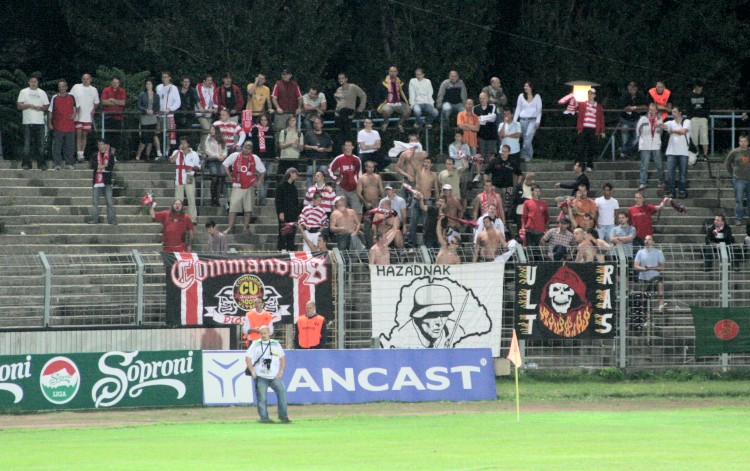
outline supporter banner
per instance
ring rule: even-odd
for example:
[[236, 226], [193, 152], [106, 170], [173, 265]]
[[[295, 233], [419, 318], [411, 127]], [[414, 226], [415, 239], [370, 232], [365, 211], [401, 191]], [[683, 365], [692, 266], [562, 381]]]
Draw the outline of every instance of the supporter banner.
[[164, 253], [163, 259], [167, 271], [166, 294], [167, 319], [169, 324], [194, 325], [240, 324], [247, 312], [255, 308], [257, 302], [262, 300], [264, 309], [274, 315], [274, 322], [294, 323], [299, 313], [304, 313], [307, 302], [314, 299], [319, 313], [332, 319], [334, 311], [332, 284], [332, 266], [327, 251], [311, 255], [300, 252], [251, 257], [188, 253]]
[[517, 265], [516, 274], [515, 326], [520, 339], [587, 338], [585, 339], [608, 338], [615, 336], [614, 307], [615, 286], [614, 279], [615, 267], [611, 264], [583, 263], [543, 263], [536, 265]]
[[455, 265], [370, 265], [373, 338], [377, 338], [382, 348], [491, 348], [494, 357], [500, 357], [500, 332], [502, 321], [504, 262]]
[[[451, 349], [413, 350], [294, 350], [286, 352], [287, 364], [283, 380], [287, 388], [287, 401], [291, 404], [308, 404], [312, 403], [337, 404], [389, 401], [407, 402], [493, 400], [497, 398], [492, 354], [490, 349]], [[245, 351], [203, 351], [204, 404], [211, 406], [252, 404], [255, 400], [251, 378], [245, 375]], [[276, 398], [269, 388], [269, 402], [275, 404]]]
[[750, 308], [706, 308], [690, 306], [694, 320], [695, 332], [695, 356], [699, 357], [717, 355], [725, 353], [750, 353]]
[[146, 351], [42, 355], [0, 356], [0, 410], [90, 409], [94, 408], [202, 405], [201, 351]]

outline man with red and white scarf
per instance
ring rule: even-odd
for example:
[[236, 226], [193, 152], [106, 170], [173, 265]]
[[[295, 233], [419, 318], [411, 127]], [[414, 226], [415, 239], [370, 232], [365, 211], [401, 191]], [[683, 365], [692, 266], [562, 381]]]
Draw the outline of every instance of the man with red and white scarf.
[[357, 193], [358, 181], [362, 173], [362, 166], [360, 158], [353, 154], [354, 146], [352, 140], [346, 140], [343, 147], [344, 153], [335, 158], [331, 163], [328, 170], [329, 175], [336, 183], [336, 194], [345, 198], [350, 206], [357, 214], [361, 214], [362, 210], [362, 204]]
[[212, 116], [218, 113], [219, 92], [215, 84], [211, 75], [205, 75], [201, 83], [197, 84], [196, 89], [198, 96], [198, 101], [197, 105], [199, 113], [196, 114], [197, 119], [201, 126], [201, 135], [198, 153], [202, 155], [205, 141], [213, 122]]
[[113, 201], [112, 178], [112, 174], [115, 163], [114, 155], [111, 154], [109, 144], [103, 139], [99, 139], [98, 144], [98, 151], [91, 160], [91, 166], [93, 170], [93, 201], [91, 215], [89, 224], [99, 224], [99, 204], [100, 190], [104, 190], [105, 197], [107, 208], [107, 220], [108, 224], [117, 225], [116, 214]]
[[596, 90], [592, 87], [588, 92], [588, 100], [582, 103], [578, 103], [578, 113], [577, 128], [578, 132], [577, 147], [578, 160], [582, 162], [586, 162], [585, 166], [586, 170], [591, 171], [594, 166], [593, 162], [598, 150], [597, 142], [597, 138], [603, 138], [605, 129], [604, 121], [603, 108], [596, 100]]
[[188, 201], [188, 213], [193, 221], [197, 221], [197, 217], [195, 174], [195, 170], [200, 170], [201, 166], [200, 159], [197, 153], [193, 151], [186, 136], [181, 136], [179, 148], [171, 155], [169, 160], [176, 165], [175, 182], [175, 199], [183, 200], [186, 197]]
[[224, 233], [228, 233], [233, 230], [237, 214], [242, 211], [244, 215], [244, 233], [249, 233], [249, 227], [252, 220], [252, 213], [255, 201], [255, 188], [262, 185], [265, 177], [266, 169], [259, 157], [253, 153], [253, 145], [251, 141], [247, 141], [243, 144], [241, 152], [235, 152], [225, 159], [223, 163], [225, 173], [232, 181], [232, 188], [228, 221], [228, 227]]

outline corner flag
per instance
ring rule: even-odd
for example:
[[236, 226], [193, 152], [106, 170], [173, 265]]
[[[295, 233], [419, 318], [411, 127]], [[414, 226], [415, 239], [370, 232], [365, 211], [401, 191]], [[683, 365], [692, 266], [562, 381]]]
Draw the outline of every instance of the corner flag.
[[522, 366], [521, 354], [516, 333], [515, 329], [513, 329], [512, 339], [507, 359], [511, 361], [516, 368]]

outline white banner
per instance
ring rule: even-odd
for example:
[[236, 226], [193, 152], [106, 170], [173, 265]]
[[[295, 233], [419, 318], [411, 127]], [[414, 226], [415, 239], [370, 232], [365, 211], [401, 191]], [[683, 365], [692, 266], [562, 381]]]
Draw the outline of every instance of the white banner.
[[501, 262], [489, 263], [450, 265], [370, 265], [373, 337], [379, 340], [381, 348], [491, 348], [494, 357], [500, 357], [500, 335], [502, 320], [503, 281], [505, 264]]

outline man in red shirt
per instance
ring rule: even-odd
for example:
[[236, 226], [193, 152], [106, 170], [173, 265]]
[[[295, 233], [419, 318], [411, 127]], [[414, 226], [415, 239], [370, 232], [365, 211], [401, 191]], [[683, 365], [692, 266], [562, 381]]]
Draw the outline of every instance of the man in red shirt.
[[127, 99], [127, 95], [124, 89], [120, 85], [120, 77], [114, 76], [111, 81], [111, 85], [103, 89], [100, 99], [105, 117], [104, 127], [106, 134], [106, 139], [110, 144], [110, 151], [112, 155], [116, 155], [116, 150], [120, 148], [121, 137], [121, 133], [123, 126], [123, 112]]
[[540, 199], [541, 189], [539, 185], [535, 184], [531, 186], [532, 190], [532, 198], [523, 202], [522, 226], [525, 231], [526, 246], [536, 246], [540, 245], [541, 239], [544, 234], [549, 223], [549, 214], [548, 205], [545, 200]]
[[281, 74], [281, 79], [276, 82], [273, 88], [271, 95], [272, 102], [276, 113], [274, 120], [274, 128], [279, 130], [284, 129], [290, 116], [302, 114], [303, 101], [301, 92], [298, 83], [292, 79], [293, 75], [289, 69], [284, 69]]
[[633, 241], [633, 246], [643, 246], [645, 237], [653, 234], [652, 216], [663, 209], [665, 204], [669, 202], [670, 198], [666, 198], [657, 206], [643, 203], [645, 200], [642, 192], [636, 192], [634, 198], [636, 204], [628, 209], [627, 214], [632, 226], [636, 229], [636, 236]]
[[331, 163], [328, 170], [329, 175], [336, 183], [336, 195], [344, 197], [347, 201], [350, 208], [354, 210], [356, 214], [362, 214], [362, 205], [357, 193], [358, 181], [362, 173], [362, 166], [360, 158], [352, 153], [354, 148], [353, 142], [350, 139], [344, 142], [344, 153], [335, 158]]
[[59, 170], [62, 165], [64, 159], [68, 169], [72, 171], [75, 167], [75, 117], [78, 113], [78, 109], [75, 97], [68, 93], [68, 86], [65, 80], [58, 81], [58, 93], [51, 99], [49, 110], [49, 128], [53, 133], [53, 139], [52, 152], [55, 169]]
[[183, 205], [181, 200], [175, 200], [170, 209], [158, 212], [155, 212], [153, 206], [150, 207], [149, 212], [153, 221], [162, 223], [163, 240], [162, 243], [164, 252], [191, 252], [194, 230], [194, 226], [189, 216], [183, 211]]

